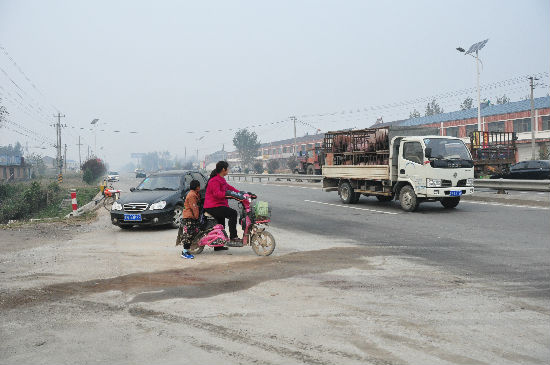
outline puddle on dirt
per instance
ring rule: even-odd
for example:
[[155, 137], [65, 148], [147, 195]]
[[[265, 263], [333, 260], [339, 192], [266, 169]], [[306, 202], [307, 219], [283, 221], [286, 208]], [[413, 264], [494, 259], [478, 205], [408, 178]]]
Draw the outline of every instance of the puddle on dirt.
[[373, 254], [372, 249], [364, 247], [345, 247], [292, 253], [282, 256], [273, 256], [245, 262], [235, 262], [230, 264], [142, 273], [129, 274], [113, 278], [55, 284], [41, 288], [23, 290], [16, 293], [0, 293], [0, 309], [10, 309], [25, 305], [33, 305], [45, 302], [55, 302], [71, 296], [105, 292], [113, 290], [136, 294], [130, 303], [149, 302], [174, 298], [204, 298], [247, 289], [265, 281], [283, 279], [300, 275], [308, 275], [353, 267], [364, 269], [372, 269], [363, 257]]

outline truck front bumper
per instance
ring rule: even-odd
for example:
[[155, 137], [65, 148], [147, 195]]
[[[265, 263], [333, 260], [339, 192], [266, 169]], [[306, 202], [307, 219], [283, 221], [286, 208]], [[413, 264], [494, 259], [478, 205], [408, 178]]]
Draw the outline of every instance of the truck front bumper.
[[435, 188], [426, 188], [426, 193], [425, 197], [430, 198], [442, 198], [451, 197], [451, 191], [461, 191], [461, 196], [468, 195], [472, 195], [474, 192], [474, 186], [468, 186], [466, 187], [457, 187]]

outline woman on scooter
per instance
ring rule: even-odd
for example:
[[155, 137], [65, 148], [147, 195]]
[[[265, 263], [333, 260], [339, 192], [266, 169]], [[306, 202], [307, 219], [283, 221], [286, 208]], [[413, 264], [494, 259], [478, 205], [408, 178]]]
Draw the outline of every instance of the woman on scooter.
[[[225, 161], [220, 161], [216, 163], [216, 168], [211, 172], [209, 182], [208, 180], [205, 196], [204, 207], [205, 211], [212, 215], [217, 221], [217, 222], [225, 227], [225, 218], [229, 219], [229, 230], [230, 240], [233, 242], [237, 242], [241, 241], [237, 234], [237, 211], [229, 207], [228, 201], [225, 196], [227, 189], [238, 193], [240, 191], [227, 183], [225, 177], [229, 172], [229, 164]], [[227, 247], [217, 247], [214, 249], [223, 250], [227, 250]]]

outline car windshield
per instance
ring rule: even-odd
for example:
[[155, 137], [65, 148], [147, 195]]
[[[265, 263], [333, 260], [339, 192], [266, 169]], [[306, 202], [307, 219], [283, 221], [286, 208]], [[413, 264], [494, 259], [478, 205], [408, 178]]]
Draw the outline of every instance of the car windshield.
[[180, 176], [174, 176], [152, 176], [147, 178], [142, 181], [142, 183], [137, 186], [136, 190], [178, 190], [180, 185]]
[[431, 148], [431, 157], [435, 159], [458, 159], [471, 160], [471, 156], [468, 150], [462, 141], [456, 139], [440, 138], [425, 138], [424, 141], [426, 148]]
[[108, 173], [110, 174], [108, 175], [118, 175], [118, 172], [114, 171], [112, 171]]

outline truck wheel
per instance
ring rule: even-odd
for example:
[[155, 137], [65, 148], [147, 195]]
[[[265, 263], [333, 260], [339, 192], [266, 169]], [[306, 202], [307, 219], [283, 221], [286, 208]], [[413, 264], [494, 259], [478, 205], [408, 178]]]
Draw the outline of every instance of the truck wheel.
[[307, 175], [313, 175], [315, 174], [315, 170], [313, 166], [312, 165], [308, 165], [306, 171]]
[[414, 190], [411, 186], [407, 185], [402, 188], [400, 192], [399, 198], [402, 209], [409, 212], [413, 212], [414, 211], [418, 208], [419, 202]]
[[440, 202], [443, 206], [444, 208], [449, 209], [455, 208], [458, 205], [460, 201], [460, 197], [455, 197], [451, 198], [443, 198]]
[[340, 185], [340, 191], [339, 189], [341, 201], [345, 204], [354, 204], [353, 200], [355, 199], [355, 195], [354, 191], [349, 182], [345, 182]]
[[393, 196], [378, 195], [376, 196], [378, 200], [378, 201], [383, 202], [387, 202], [393, 200]]
[[351, 204], [355, 204], [359, 202], [361, 195], [361, 193], [353, 193], [353, 198], [351, 202]]

